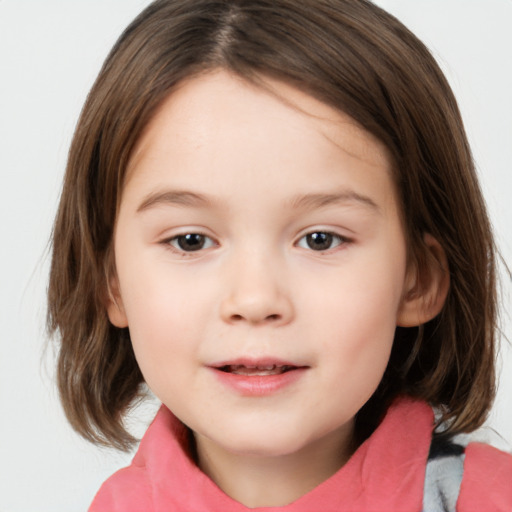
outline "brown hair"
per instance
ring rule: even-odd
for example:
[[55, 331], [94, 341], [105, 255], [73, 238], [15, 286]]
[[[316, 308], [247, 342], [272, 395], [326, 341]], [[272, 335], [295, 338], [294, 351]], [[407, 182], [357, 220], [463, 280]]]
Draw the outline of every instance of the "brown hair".
[[58, 385], [66, 414], [75, 429], [91, 441], [127, 448], [133, 440], [123, 426], [123, 416], [143, 388], [143, 379], [132, 350], [128, 330], [113, 327], [108, 321], [106, 305], [114, 223], [128, 161], [138, 138], [158, 107], [180, 81], [210, 69], [222, 67], [254, 83], [264, 75], [293, 85], [351, 116], [386, 145], [394, 160], [395, 176], [411, 256], [421, 265], [425, 262], [424, 233], [431, 233], [440, 243], [447, 255], [451, 285], [443, 310], [434, 320], [418, 328], [398, 328], [388, 367], [377, 392], [358, 414], [359, 429], [367, 436], [389, 402], [399, 393], [406, 393], [443, 407], [445, 420], [451, 420], [450, 432], [473, 430], [483, 422], [494, 397], [496, 316], [495, 249], [491, 230], [457, 104], [446, 80], [427, 48], [395, 18], [366, 0], [158, 0], [145, 9], [123, 33], [108, 57], [85, 103], [71, 146], [61, 200], [54, 227], [50, 281], [48, 321], [50, 333], [59, 335]]

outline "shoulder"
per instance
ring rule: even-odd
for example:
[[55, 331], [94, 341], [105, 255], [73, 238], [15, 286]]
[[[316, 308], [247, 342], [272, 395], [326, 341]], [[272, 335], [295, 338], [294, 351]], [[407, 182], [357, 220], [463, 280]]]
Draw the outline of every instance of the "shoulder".
[[512, 512], [512, 455], [482, 443], [469, 443], [465, 450], [464, 470], [457, 507], [458, 512], [478, 512], [482, 511], [505, 512]]
[[158, 504], [163, 503], [162, 492], [163, 486], [172, 495], [176, 490], [176, 485], [169, 484], [186, 470], [188, 458], [183, 452], [181, 443], [185, 444], [186, 431], [182, 424], [171, 414], [169, 410], [162, 406], [147, 430], [130, 465], [118, 471], [105, 481], [96, 495], [90, 507], [87, 512], [152, 512]]
[[139, 512], [143, 510], [148, 512], [153, 509], [152, 500], [152, 492], [150, 483], [148, 480], [145, 467], [133, 465], [122, 469], [118, 471], [105, 481], [96, 495], [88, 511], [89, 512]]

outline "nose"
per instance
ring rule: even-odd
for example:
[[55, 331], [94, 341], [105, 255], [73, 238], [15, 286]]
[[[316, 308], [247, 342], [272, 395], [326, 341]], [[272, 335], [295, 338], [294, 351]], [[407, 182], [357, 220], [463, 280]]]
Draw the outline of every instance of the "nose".
[[256, 255], [251, 255], [228, 265], [229, 278], [225, 280], [227, 284], [220, 308], [221, 317], [225, 322], [233, 324], [269, 325], [280, 326], [288, 324], [294, 318], [294, 309], [290, 294], [287, 289], [286, 272], [281, 271], [275, 261]]

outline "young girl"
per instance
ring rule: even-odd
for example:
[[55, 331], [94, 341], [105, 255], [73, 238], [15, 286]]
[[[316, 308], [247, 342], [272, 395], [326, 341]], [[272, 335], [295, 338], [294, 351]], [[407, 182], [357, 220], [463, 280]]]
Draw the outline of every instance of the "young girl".
[[157, 0], [128, 27], [111, 52], [87, 100], [73, 140], [54, 235], [49, 294], [49, 323], [60, 336], [59, 385], [66, 414], [76, 430], [91, 441], [126, 449], [135, 441], [123, 427], [123, 415], [148, 387], [164, 403], [141, 442], [132, 464], [106, 481], [91, 506], [91, 512], [183, 510], [198, 512], [277, 508], [288, 511], [510, 511], [512, 507], [512, 457], [489, 446], [463, 442], [458, 434], [475, 430], [484, 420], [493, 400], [496, 323], [495, 246], [457, 105], [447, 82], [424, 45], [394, 18], [366, 0]]

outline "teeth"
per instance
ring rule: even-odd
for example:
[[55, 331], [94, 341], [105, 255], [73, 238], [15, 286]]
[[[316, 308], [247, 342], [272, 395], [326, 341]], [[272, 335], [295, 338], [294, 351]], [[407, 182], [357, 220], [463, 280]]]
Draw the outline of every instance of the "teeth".
[[230, 373], [241, 375], [250, 376], [257, 376], [278, 375], [287, 371], [292, 367], [286, 366], [267, 365], [261, 366], [251, 366], [237, 365], [229, 365], [225, 369]]

